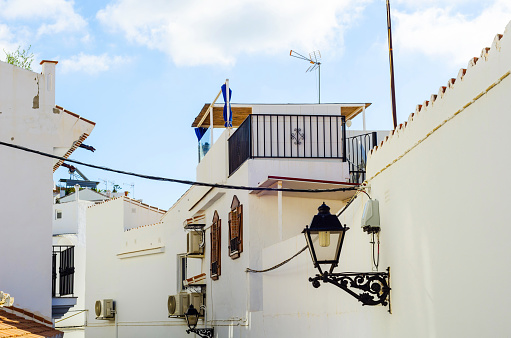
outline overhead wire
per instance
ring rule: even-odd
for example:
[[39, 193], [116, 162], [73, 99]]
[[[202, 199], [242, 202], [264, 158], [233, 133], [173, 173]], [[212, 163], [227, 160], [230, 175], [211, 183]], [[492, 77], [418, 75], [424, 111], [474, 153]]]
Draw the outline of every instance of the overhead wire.
[[271, 271], [280, 267], [284, 265], [296, 257], [308, 248], [308, 246], [306, 245], [299, 251], [291, 257], [272, 267], [267, 269], [261, 270], [256, 270], [249, 268], [246, 269], [245, 272], [257, 273], [261, 273]]
[[242, 186], [194, 181], [162, 177], [135, 173], [106, 167], [97, 165], [90, 164], [83, 162], [58, 156], [18, 145], [6, 143], [7, 142], [0, 141], [0, 145], [20, 150], [55, 159], [77, 164], [88, 167], [101, 170], [152, 180], [170, 182], [196, 186], [201, 186], [226, 189], [237, 190], [262, 191], [272, 191], [314, 193], [331, 192], [340, 192], [357, 190], [358, 187], [335, 188], [329, 189], [305, 189], [283, 188], [259, 187]]
[[[305, 246], [299, 251], [295, 254], [289, 258], [269, 268], [262, 270], [257, 270], [249, 268], [246, 268], [245, 272], [256, 273], [262, 273], [274, 270], [284, 265], [296, 257], [308, 248], [308, 246]], [[360, 189], [356, 189], [358, 190], [356, 194], [351, 198], [340, 212], [336, 214], [336, 217], [339, 217], [352, 203], [356, 198], [360, 192], [362, 192], [369, 196], [366, 192]], [[379, 252], [379, 236], [378, 238], [378, 254]], [[373, 259], [374, 261], [374, 257], [373, 255]], [[379, 257], [378, 260], [379, 262]]]

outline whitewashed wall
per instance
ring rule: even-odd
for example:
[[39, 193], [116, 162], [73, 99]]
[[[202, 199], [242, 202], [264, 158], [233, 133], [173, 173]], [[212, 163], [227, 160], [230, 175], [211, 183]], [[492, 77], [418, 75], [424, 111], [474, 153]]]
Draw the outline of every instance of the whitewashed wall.
[[[391, 267], [391, 315], [382, 307], [363, 307], [351, 296], [332, 285], [323, 285], [317, 290], [308, 285], [307, 277], [314, 274], [310, 258], [303, 255], [278, 271], [264, 276], [264, 313], [260, 319], [267, 336], [307, 336], [400, 337], [509, 337], [511, 333], [507, 320], [511, 314], [507, 305], [511, 299], [507, 282], [511, 274], [507, 240], [511, 234], [506, 220], [507, 196], [511, 182], [508, 172], [511, 165], [508, 147], [504, 140], [511, 122], [511, 76], [507, 75], [511, 69], [511, 23], [502, 38], [498, 35], [489, 51], [484, 50], [480, 58], [471, 61], [467, 70], [461, 70], [455, 80], [416, 110], [413, 116], [375, 150], [368, 160], [368, 191], [372, 198], [379, 201], [381, 218], [380, 270]], [[363, 207], [368, 198], [361, 195], [341, 217], [341, 221], [352, 228], [347, 233], [339, 267], [339, 271], [372, 271], [370, 237], [359, 228]], [[276, 256], [293, 254], [304, 242], [299, 236], [264, 250], [264, 263], [269, 265], [280, 260]], [[287, 288], [292, 283], [294, 290]]]
[[[176, 283], [175, 272], [177, 268], [176, 256], [169, 260], [165, 251], [168, 250], [169, 232], [164, 230], [158, 222], [162, 215], [156, 208], [149, 212], [147, 208], [124, 197], [119, 197], [91, 207], [87, 211], [87, 268], [85, 305], [88, 310], [88, 325], [85, 331], [85, 337], [115, 337], [115, 321], [95, 319], [94, 306], [96, 300], [112, 298], [116, 303], [119, 337], [164, 336], [168, 326], [185, 323], [180, 320], [175, 323], [168, 323], [167, 306], [167, 296], [176, 292]], [[182, 239], [180, 252], [186, 252], [186, 241]], [[130, 224], [130, 230], [126, 231], [126, 224]], [[181, 230], [180, 235], [186, 236]]]
[[[87, 312], [81, 312], [86, 309], [85, 304], [85, 286], [86, 264], [86, 212], [89, 206], [95, 205], [86, 199], [99, 199], [100, 195], [88, 189], [85, 189], [78, 192], [79, 200], [74, 192], [69, 198], [60, 199], [68, 201], [62, 203], [54, 204], [53, 237], [53, 245], [74, 245], [74, 265], [75, 269], [74, 278], [74, 296], [77, 297], [76, 305], [71, 308], [63, 317], [57, 320], [56, 327], [65, 333], [66, 338], [79, 338], [84, 337], [84, 325], [86, 324]], [[57, 220], [55, 216], [58, 209], [62, 212], [62, 218]]]
[[[28, 310], [51, 320], [51, 273], [52, 197], [51, 192], [53, 188], [52, 171], [55, 160], [1, 146], [0, 187], [6, 193], [0, 194], [0, 212], [2, 216], [0, 223], [2, 243], [0, 250], [2, 261], [0, 280], [2, 291], [10, 293], [15, 299], [14, 306]], [[53, 154], [58, 149], [68, 151], [76, 140], [84, 133], [88, 134], [92, 131], [93, 125], [61, 111], [55, 111], [55, 63], [44, 63], [42, 75], [0, 61], [0, 140]]]

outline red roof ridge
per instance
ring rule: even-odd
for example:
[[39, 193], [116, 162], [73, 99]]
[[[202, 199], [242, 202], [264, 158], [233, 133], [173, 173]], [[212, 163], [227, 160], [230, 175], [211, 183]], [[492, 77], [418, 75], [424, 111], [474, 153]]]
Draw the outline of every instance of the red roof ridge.
[[159, 221], [161, 222], [158, 222], [150, 224], [143, 225], [136, 227], [128, 229], [125, 230], [125, 232], [133, 230], [135, 230], [143, 228], [157, 225], [162, 224], [163, 224], [163, 221]]
[[140, 206], [150, 209], [163, 214], [164, 212], [165, 214], [166, 210], [160, 209], [156, 207], [140, 202], [142, 201], [136, 200], [127, 196], [120, 196], [122, 197], [129, 202], [133, 204], [140, 204]]
[[68, 110], [58, 105], [55, 106], [55, 107], [60, 110], [70, 115], [88, 123], [93, 124], [91, 125], [96, 125], [96, 123], [90, 120], [84, 118], [79, 115]]
[[123, 195], [121, 196], [113, 197], [95, 204], [93, 205], [88, 206], [88, 208], [92, 208], [99, 205], [115, 200], [122, 198], [125, 201], [135, 205], [139, 205], [139, 206], [156, 212], [162, 214], [164, 214], [166, 211], [150, 205], [143, 203], [139, 201]]

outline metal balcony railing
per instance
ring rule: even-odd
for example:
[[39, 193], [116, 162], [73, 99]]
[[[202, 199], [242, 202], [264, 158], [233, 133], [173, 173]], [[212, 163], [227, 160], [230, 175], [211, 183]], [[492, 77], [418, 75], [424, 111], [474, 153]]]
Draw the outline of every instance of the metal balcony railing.
[[349, 162], [350, 180], [351, 183], [363, 183], [366, 177], [366, 172], [367, 154], [371, 149], [377, 145], [377, 132], [373, 132], [351, 137], [346, 139], [347, 153], [347, 161]]
[[228, 140], [229, 158], [229, 175], [233, 174], [248, 158], [332, 158], [346, 160], [345, 125], [345, 117], [337, 115], [287, 115], [253, 114], [248, 116]]
[[74, 246], [66, 246], [54, 245], [52, 252], [52, 297], [60, 297], [69, 295], [73, 295], [74, 289], [74, 274], [75, 270], [74, 265]]

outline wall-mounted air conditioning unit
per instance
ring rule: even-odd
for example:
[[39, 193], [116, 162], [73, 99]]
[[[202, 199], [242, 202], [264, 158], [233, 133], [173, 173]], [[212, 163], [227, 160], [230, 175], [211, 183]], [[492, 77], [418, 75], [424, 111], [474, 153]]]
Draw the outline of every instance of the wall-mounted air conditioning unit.
[[176, 295], [172, 295], [168, 296], [168, 313], [169, 317], [172, 316], [184, 316], [184, 315], [187, 311], [190, 305], [190, 301], [189, 294], [187, 293], [180, 293]]
[[100, 300], [97, 300], [95, 304], [95, 309], [96, 319], [111, 319], [115, 317], [114, 304], [113, 300], [111, 299], [104, 299]]
[[187, 254], [192, 256], [195, 255], [195, 256], [199, 255], [199, 256], [204, 254], [203, 231], [192, 231], [187, 233]]
[[198, 293], [194, 292], [189, 294], [190, 298], [190, 304], [194, 306], [194, 308], [200, 311], [200, 306], [203, 305], [203, 293]]

